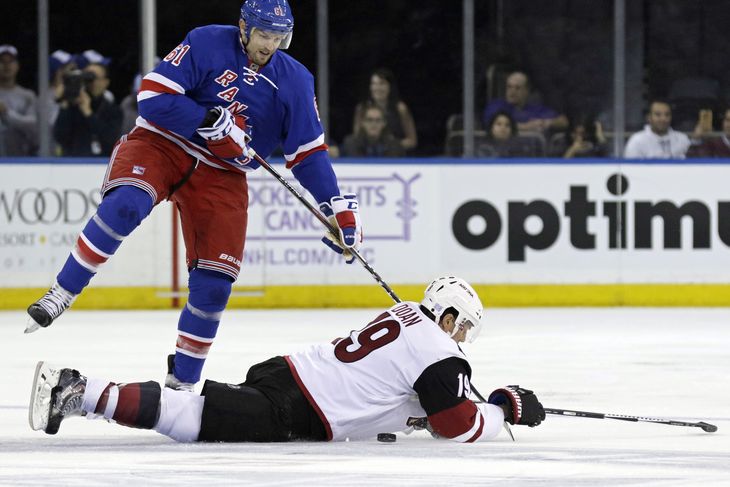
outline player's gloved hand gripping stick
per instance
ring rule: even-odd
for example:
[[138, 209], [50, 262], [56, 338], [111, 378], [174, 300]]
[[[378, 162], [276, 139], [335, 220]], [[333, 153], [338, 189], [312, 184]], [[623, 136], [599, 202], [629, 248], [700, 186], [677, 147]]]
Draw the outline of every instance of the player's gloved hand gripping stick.
[[[324, 226], [328, 233], [323, 240], [330, 246], [334, 245], [341, 249], [347, 258], [347, 253], [359, 261], [362, 265], [381, 286], [396, 303], [401, 303], [400, 299], [390, 287], [369, 264], [358, 251], [362, 237], [357, 210], [357, 206], [351, 208], [352, 199], [350, 197], [355, 195], [347, 195], [333, 198], [329, 205], [333, 215], [327, 215], [338, 220], [335, 226], [326, 215], [319, 211], [279, 174], [268, 162], [249, 147], [250, 156], [254, 159], [304, 205]], [[354, 228], [351, 224], [350, 219], [354, 219]], [[345, 213], [355, 213], [349, 216]], [[337, 201], [336, 198], [343, 198]]]
[[350, 264], [354, 262], [355, 258], [351, 250], [359, 251], [362, 241], [362, 228], [359, 215], [359, 204], [355, 194], [348, 193], [341, 196], [336, 196], [330, 199], [330, 203], [320, 203], [320, 210], [327, 218], [332, 227], [340, 230], [336, 235], [328, 227], [326, 235], [321, 239], [324, 243], [336, 252], [343, 255], [346, 259], [346, 263]]
[[208, 148], [214, 155], [223, 159], [251, 158], [253, 153], [248, 144], [251, 138], [245, 131], [246, 125], [244, 118], [234, 114], [220, 106], [209, 110], [200, 128], [196, 132], [205, 140]]

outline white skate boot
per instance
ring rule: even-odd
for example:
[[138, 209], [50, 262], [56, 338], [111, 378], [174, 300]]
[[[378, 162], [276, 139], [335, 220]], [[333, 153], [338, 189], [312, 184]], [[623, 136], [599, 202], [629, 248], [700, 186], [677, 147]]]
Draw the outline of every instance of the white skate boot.
[[81, 408], [86, 385], [86, 378], [76, 370], [65, 368], [58, 369], [42, 361], [37, 364], [29, 408], [29, 422], [32, 430], [42, 430], [48, 434], [56, 434], [60, 426], [61, 421], [68, 417], [75, 416], [85, 416], [86, 414]]

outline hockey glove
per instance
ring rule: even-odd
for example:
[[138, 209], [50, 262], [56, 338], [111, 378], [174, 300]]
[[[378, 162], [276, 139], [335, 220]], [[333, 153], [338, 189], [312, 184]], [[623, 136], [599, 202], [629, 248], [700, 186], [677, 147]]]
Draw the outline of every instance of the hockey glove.
[[253, 157], [253, 151], [248, 147], [251, 137], [245, 132], [246, 126], [244, 118], [233, 114], [223, 107], [218, 106], [210, 109], [197, 133], [204, 139], [210, 152], [221, 159], [245, 159]]
[[545, 418], [545, 413], [542, 405], [532, 391], [522, 388], [518, 385], [510, 385], [493, 391], [486, 402], [502, 407], [505, 411], [505, 421], [514, 425], [527, 425], [531, 427], [538, 426]]
[[435, 432], [433, 428], [430, 424], [427, 417], [420, 417], [416, 418], [412, 417], [408, 419], [406, 424], [414, 430], [417, 431], [421, 430], [425, 430], [429, 432], [433, 438], [438, 439], [442, 438], [439, 434]]
[[358, 210], [359, 205], [355, 194], [345, 194], [341, 196], [332, 197], [329, 203], [325, 202], [320, 204], [320, 210], [328, 219], [334, 229], [339, 230], [338, 235], [334, 235], [329, 230], [321, 240], [334, 251], [344, 256], [347, 263], [350, 264], [355, 261], [355, 257], [348, 249], [358, 250], [362, 242], [362, 229]]

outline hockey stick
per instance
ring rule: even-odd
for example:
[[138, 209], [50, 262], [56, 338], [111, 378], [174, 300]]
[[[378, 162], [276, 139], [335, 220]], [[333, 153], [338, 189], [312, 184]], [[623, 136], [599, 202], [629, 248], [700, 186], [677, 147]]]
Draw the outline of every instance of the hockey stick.
[[[340, 233], [330, 223], [325, 216], [306, 199], [292, 186], [263, 158], [254, 152], [253, 156], [256, 161], [276, 179], [316, 217], [334, 237]], [[400, 299], [390, 287], [360, 254], [356, 249], [348, 249], [358, 260], [362, 265], [396, 303], [401, 303]]]
[[710, 433], [717, 431], [717, 426], [704, 422], [688, 422], [669, 419], [663, 419], [640, 416], [609, 414], [580, 411], [560, 409], [545, 408], [545, 413], [548, 414], [599, 419], [612, 419], [633, 422], [646, 422], [678, 426], [693, 427], [699, 427], [704, 431]]
[[[640, 416], [623, 415], [589, 412], [572, 410], [549, 408], [543, 408], [546, 414], [588, 418], [601, 419], [613, 419], [632, 422], [646, 422], [688, 427], [699, 427], [704, 431], [710, 433], [717, 431], [717, 426], [704, 422], [688, 422], [676, 420], [655, 418]], [[480, 402], [484, 403], [487, 402], [472, 385], [471, 391], [476, 395]]]

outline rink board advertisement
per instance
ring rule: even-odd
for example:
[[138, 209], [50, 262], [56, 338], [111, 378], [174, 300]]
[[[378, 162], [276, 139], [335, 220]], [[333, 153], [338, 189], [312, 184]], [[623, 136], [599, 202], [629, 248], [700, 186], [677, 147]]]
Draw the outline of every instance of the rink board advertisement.
[[[337, 165], [342, 190], [358, 193], [366, 238], [362, 252], [368, 261], [396, 282], [425, 282], [438, 273], [453, 272], [475, 283], [730, 283], [730, 195], [726, 189], [730, 165], [612, 165], [452, 164], [440, 165]], [[266, 173], [251, 178], [252, 196], [252, 225], [245, 262], [247, 266], [266, 266], [269, 283], [366, 283], [370, 277], [360, 269], [351, 269], [316, 245], [321, 233], [319, 225], [283, 187], [269, 184]]]
[[[374, 163], [335, 162], [342, 191], [357, 193], [366, 237], [361, 253], [390, 285], [425, 283], [438, 274], [452, 273], [482, 285], [659, 284], [730, 284], [730, 221], [729, 164], [563, 164], [557, 163], [501, 164], [454, 160], [423, 160], [413, 163], [391, 160]], [[46, 287], [63, 263], [77, 235], [100, 201], [98, 190], [104, 174], [105, 164], [0, 164], [0, 288]], [[249, 175], [249, 229], [242, 273], [236, 285], [262, 288], [309, 285], [372, 285], [372, 277], [357, 264], [348, 265], [322, 244], [320, 223], [286, 189], [262, 170]], [[93, 286], [167, 287], [172, 273], [171, 205], [164, 203], [127, 240], [93, 280]], [[280, 164], [275, 165], [299, 191], [306, 193]], [[185, 283], [182, 242], [178, 264]]]
[[[65, 261], [86, 221], [94, 215], [101, 198], [99, 190], [107, 167], [103, 163], [55, 164], [0, 164], [0, 287], [8, 288], [29, 287], [44, 287], [51, 283]], [[162, 204], [131, 237], [125, 240], [115, 256], [109, 260], [94, 279], [94, 285], [109, 286], [169, 286], [170, 279], [171, 231], [170, 209], [168, 204]]]

